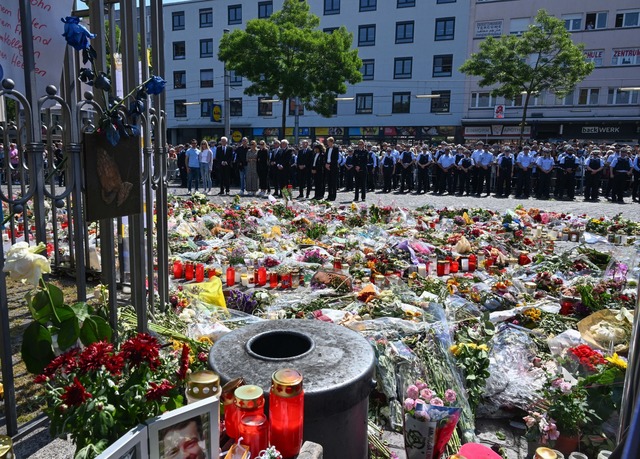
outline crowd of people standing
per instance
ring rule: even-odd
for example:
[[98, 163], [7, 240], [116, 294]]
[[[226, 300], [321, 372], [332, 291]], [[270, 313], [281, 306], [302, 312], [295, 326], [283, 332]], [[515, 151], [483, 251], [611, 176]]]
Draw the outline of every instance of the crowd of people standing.
[[527, 198], [574, 200], [578, 192], [583, 194], [585, 201], [598, 201], [602, 196], [616, 203], [624, 203], [624, 197], [629, 193], [634, 201], [640, 200], [640, 146], [570, 142], [556, 143], [531, 142], [517, 149], [514, 145], [486, 145], [482, 141], [460, 145], [443, 142], [435, 146], [386, 143], [374, 144], [360, 140], [353, 144], [339, 146], [331, 136], [324, 142], [311, 142], [305, 138], [298, 146], [290, 145], [286, 139], [272, 141], [269, 146], [264, 140], [249, 140], [245, 137], [236, 145], [230, 145], [226, 136], [216, 142], [191, 140], [190, 145], [169, 146], [169, 171], [188, 192], [213, 193], [218, 186], [220, 195], [229, 194], [231, 185], [239, 186], [241, 196], [280, 197], [283, 189], [297, 190], [297, 199], [336, 200], [338, 191], [353, 192], [353, 201], [366, 200], [367, 192], [424, 194], [482, 196]]

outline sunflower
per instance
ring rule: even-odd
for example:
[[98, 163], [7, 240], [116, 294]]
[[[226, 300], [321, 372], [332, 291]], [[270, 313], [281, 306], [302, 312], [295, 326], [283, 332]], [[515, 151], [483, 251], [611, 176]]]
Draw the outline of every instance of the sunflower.
[[621, 357], [616, 353], [615, 353], [610, 357], [606, 357], [606, 360], [616, 367], [626, 371], [627, 368], [627, 361]]

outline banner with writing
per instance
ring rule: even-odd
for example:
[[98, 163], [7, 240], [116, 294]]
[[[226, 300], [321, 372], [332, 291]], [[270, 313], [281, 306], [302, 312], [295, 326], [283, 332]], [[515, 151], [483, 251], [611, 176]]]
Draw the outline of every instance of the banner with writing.
[[45, 89], [47, 85], [54, 85], [59, 88], [61, 79], [66, 42], [63, 36], [64, 30], [64, 24], [60, 19], [70, 15], [72, 10], [73, 0], [31, 0], [26, 3], [30, 4], [32, 19], [30, 24], [25, 24], [20, 15], [19, 0], [1, 0], [0, 5], [0, 74], [1, 78], [11, 78], [15, 83], [15, 90], [25, 93], [24, 62], [24, 45], [22, 41], [22, 27], [31, 27], [33, 38], [33, 52], [38, 96], [46, 95]]

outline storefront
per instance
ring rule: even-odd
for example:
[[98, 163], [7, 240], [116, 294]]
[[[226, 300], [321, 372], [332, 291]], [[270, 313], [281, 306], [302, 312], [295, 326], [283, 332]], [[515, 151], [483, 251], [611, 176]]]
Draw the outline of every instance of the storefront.
[[[464, 142], [473, 142], [481, 140], [486, 143], [497, 143], [518, 141], [520, 139], [521, 131], [520, 125], [491, 124], [493, 125], [469, 126], [465, 126], [463, 132]], [[523, 140], [527, 141], [531, 139], [533, 130], [531, 126], [528, 125], [523, 128], [522, 135]]]

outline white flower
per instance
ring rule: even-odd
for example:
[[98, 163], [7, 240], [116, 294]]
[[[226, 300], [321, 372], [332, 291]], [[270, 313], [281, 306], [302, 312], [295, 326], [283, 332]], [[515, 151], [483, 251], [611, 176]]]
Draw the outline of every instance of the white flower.
[[43, 242], [36, 246], [31, 246], [26, 242], [18, 242], [9, 249], [4, 265], [3, 271], [8, 273], [11, 278], [25, 282], [29, 282], [36, 287], [39, 285], [42, 274], [51, 272], [51, 267], [48, 259], [38, 253], [47, 249]]

